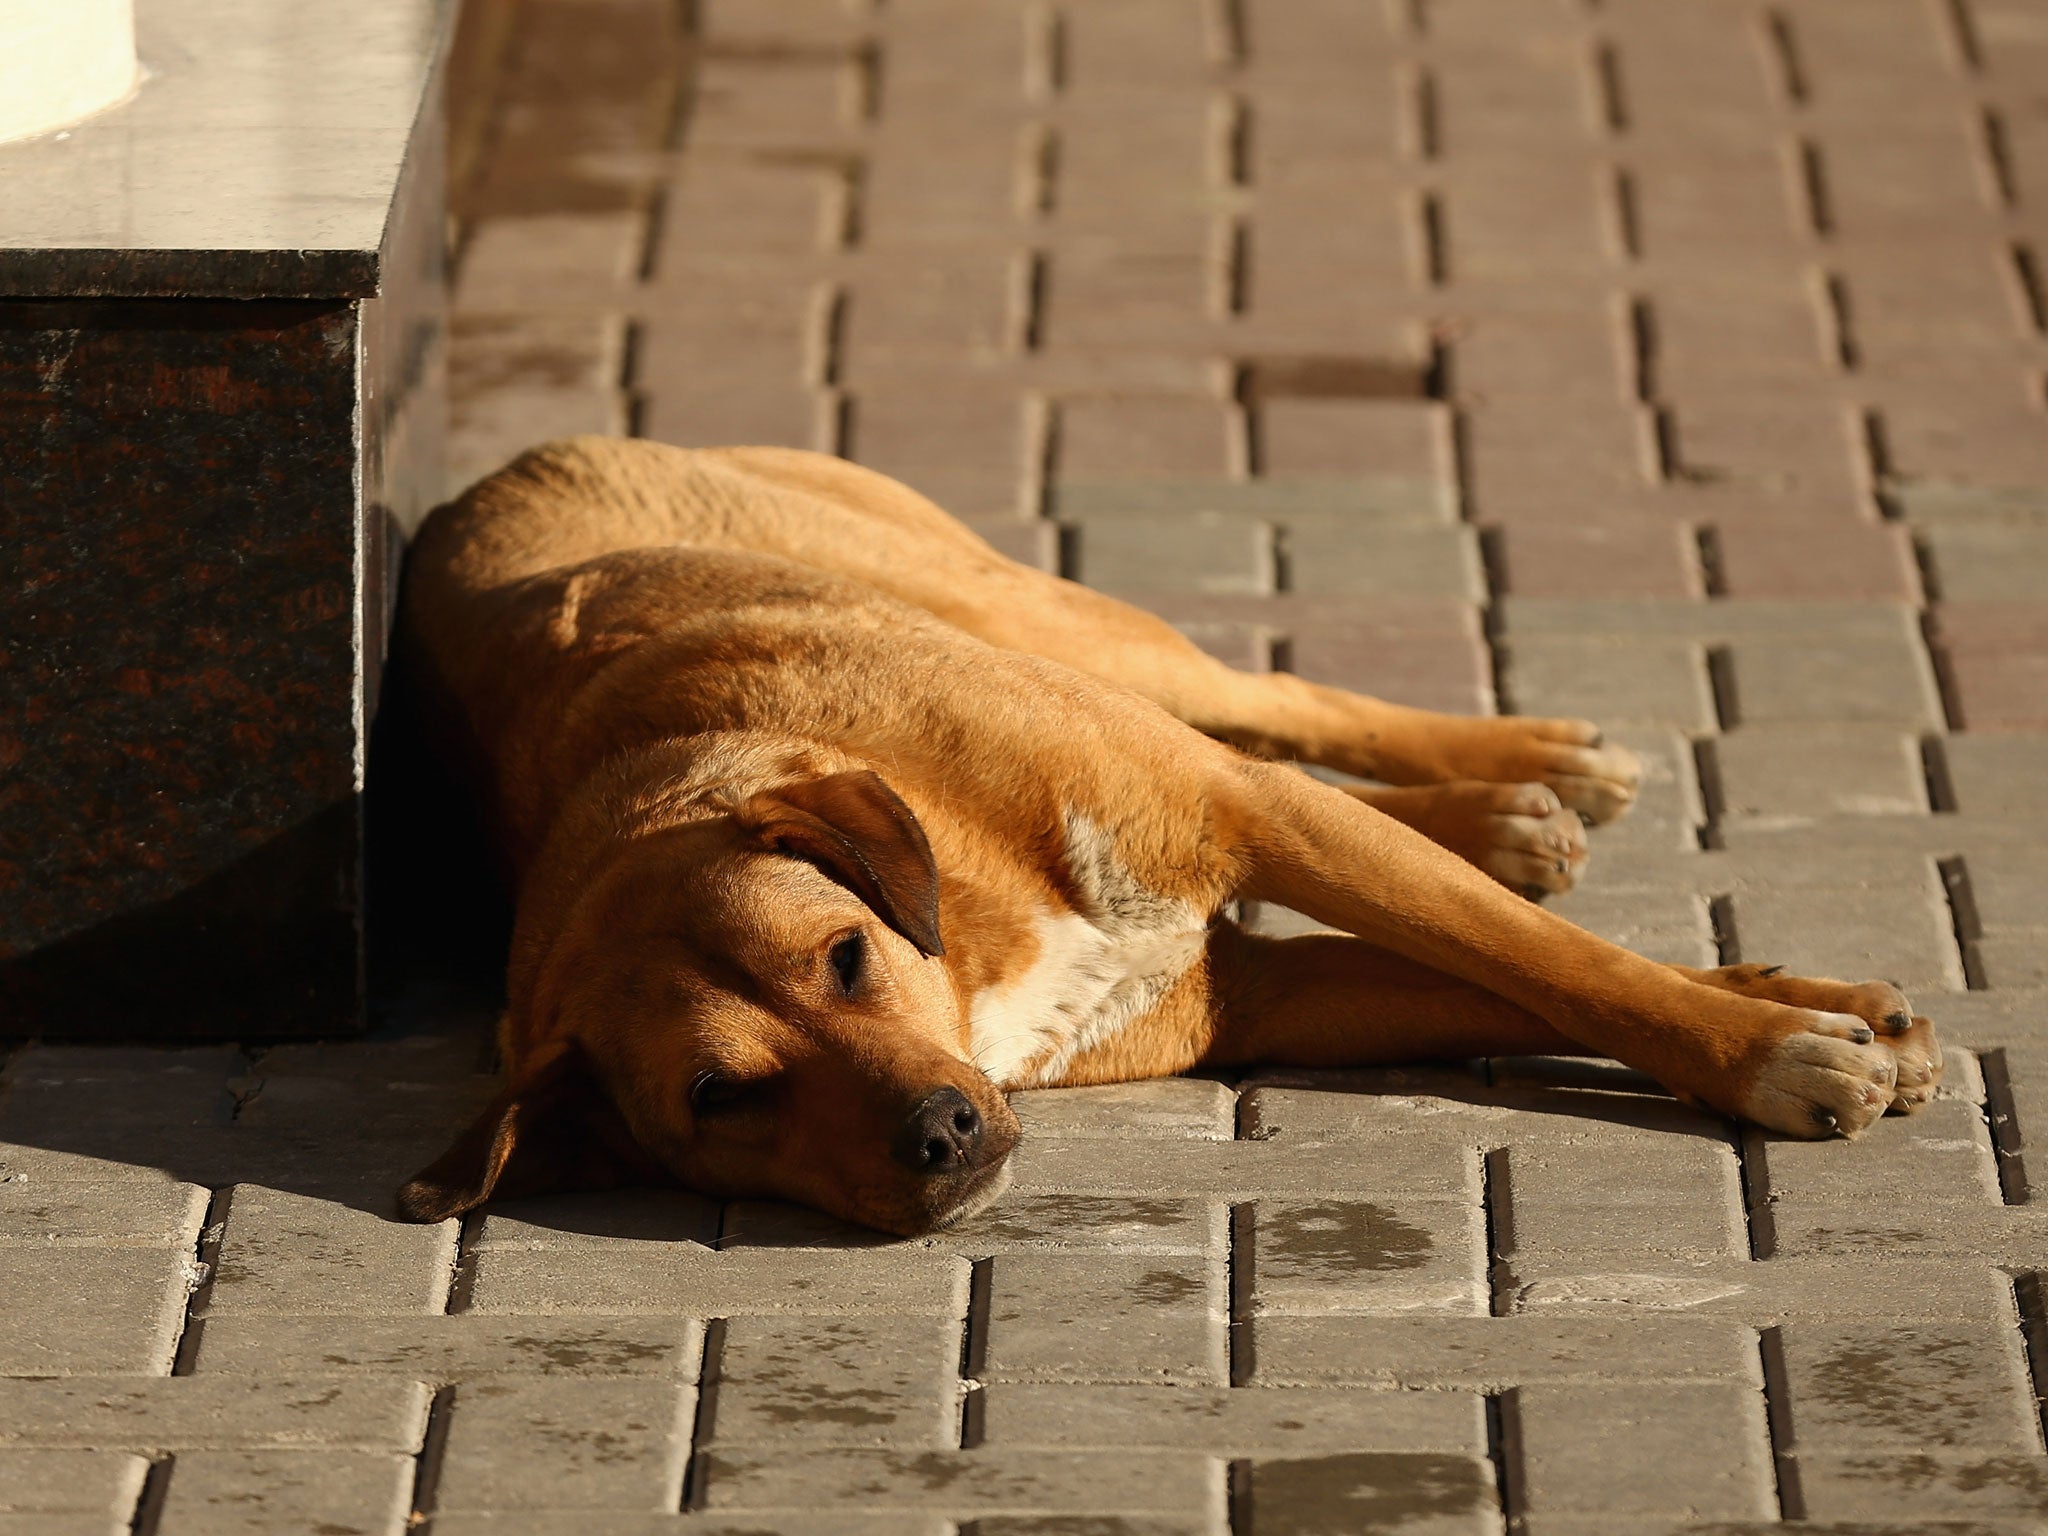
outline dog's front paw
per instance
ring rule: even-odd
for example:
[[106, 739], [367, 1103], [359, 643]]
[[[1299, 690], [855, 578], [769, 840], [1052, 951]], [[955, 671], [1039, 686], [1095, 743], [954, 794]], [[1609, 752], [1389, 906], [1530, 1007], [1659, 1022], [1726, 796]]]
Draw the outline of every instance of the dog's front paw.
[[1897, 1092], [1898, 1059], [1878, 1041], [1870, 1026], [1854, 1014], [1787, 1009], [1801, 1016], [1759, 1052], [1734, 1106], [1741, 1117], [1782, 1133], [1799, 1137], [1856, 1136], [1883, 1115]]
[[1910, 1113], [1931, 1100], [1943, 1074], [1942, 1051], [1932, 1022], [1915, 1014], [1911, 1004], [1897, 986], [1881, 981], [1855, 983], [1785, 974], [1782, 967], [1745, 964], [1700, 973], [1704, 981], [1742, 995], [1858, 1019], [1872, 1031], [1875, 1045], [1890, 1055], [1895, 1063], [1895, 1088], [1887, 1106], [1893, 1112]]

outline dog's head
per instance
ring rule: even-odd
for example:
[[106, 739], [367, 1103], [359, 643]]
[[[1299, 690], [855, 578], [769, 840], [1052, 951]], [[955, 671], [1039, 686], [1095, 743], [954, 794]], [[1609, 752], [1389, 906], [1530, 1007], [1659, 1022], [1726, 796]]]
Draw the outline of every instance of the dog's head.
[[499, 1195], [606, 1184], [663, 1172], [711, 1196], [788, 1198], [901, 1235], [932, 1230], [977, 1209], [1000, 1191], [1019, 1127], [1002, 1094], [963, 1057], [961, 1000], [941, 958], [938, 869], [918, 819], [877, 774], [856, 768], [800, 778], [609, 844], [603, 857], [539, 901], [516, 942], [507, 1032], [509, 1085], [452, 1147], [400, 1191], [400, 1211], [416, 1220], [443, 1220]]

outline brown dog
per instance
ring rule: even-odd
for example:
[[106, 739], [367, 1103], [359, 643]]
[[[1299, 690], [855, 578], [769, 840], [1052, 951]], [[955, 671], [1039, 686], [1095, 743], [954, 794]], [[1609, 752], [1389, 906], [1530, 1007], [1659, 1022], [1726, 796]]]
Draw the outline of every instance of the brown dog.
[[[1634, 796], [1636, 764], [1581, 721], [1443, 717], [1214, 662], [1161, 621], [1080, 587], [1013, 564], [901, 484], [829, 457], [770, 448], [691, 452], [637, 441], [578, 439], [532, 452], [430, 518], [412, 555], [403, 625], [426, 694], [485, 801], [519, 890], [502, 1044], [510, 1085], [450, 1151], [400, 1192], [405, 1215], [440, 1220], [498, 1194], [663, 1174], [716, 1196], [783, 1196], [906, 1235], [962, 1218], [999, 1194], [1018, 1131], [1005, 1088], [1124, 1081], [1209, 1065], [1339, 1065], [1511, 1053], [1603, 1053], [1650, 1072], [1679, 1096], [1797, 1135], [1848, 1134], [1929, 1098], [1941, 1067], [1932, 1029], [1891, 985], [1795, 979], [1755, 965], [1700, 971], [1660, 964], [1607, 944], [1502, 887], [1568, 885], [1583, 857], [1578, 819], [1618, 815]], [[1278, 902], [1346, 932], [1287, 939], [1249, 935], [1221, 914], [1237, 898]], [[1247, 752], [1319, 763], [1403, 787], [1350, 794]]]

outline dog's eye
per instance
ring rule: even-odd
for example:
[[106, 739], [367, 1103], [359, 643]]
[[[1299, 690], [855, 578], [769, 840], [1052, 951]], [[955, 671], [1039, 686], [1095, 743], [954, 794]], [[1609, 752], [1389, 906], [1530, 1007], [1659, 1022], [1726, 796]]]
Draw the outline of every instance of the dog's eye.
[[700, 1117], [715, 1115], [721, 1111], [735, 1107], [744, 1099], [750, 1085], [715, 1071], [708, 1070], [699, 1073], [692, 1081], [689, 1090], [689, 1102], [693, 1114]]
[[855, 931], [833, 944], [827, 954], [843, 995], [852, 996], [860, 980], [865, 958], [865, 939], [861, 932]]

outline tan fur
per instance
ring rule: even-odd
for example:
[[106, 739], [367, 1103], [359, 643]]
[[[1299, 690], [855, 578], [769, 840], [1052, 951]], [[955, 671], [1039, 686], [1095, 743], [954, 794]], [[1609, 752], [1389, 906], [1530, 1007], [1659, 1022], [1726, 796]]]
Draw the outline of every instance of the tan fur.
[[[1093, 1083], [1252, 1060], [1325, 1064], [1459, 1053], [1593, 1049], [1643, 1067], [1686, 1096], [1802, 1134], [1858, 1130], [1890, 1104], [1908, 1108], [1939, 1069], [1930, 1031], [1904, 1031], [1911, 1012], [1891, 989], [1680, 971], [1608, 946], [1501, 886], [1569, 883], [1585, 855], [1577, 818], [1606, 819], [1633, 797], [1635, 764], [1582, 721], [1457, 720], [1219, 665], [1151, 615], [1007, 561], [908, 488], [832, 458], [772, 448], [691, 452], [640, 442], [580, 438], [532, 452], [430, 518], [412, 553], [403, 640], [454, 753], [482, 794], [519, 889], [504, 1046], [513, 1083], [494, 1120], [408, 1190], [407, 1209], [426, 1217], [481, 1200], [551, 1117], [520, 1093], [545, 1067], [550, 1095], [581, 1071], [603, 1089], [576, 1110], [603, 1135], [714, 1194], [785, 1194], [900, 1232], [955, 1218], [991, 1193], [1016, 1130], [999, 1090], [973, 1066], [975, 1002], [1014, 1023], [1030, 997], [1083, 1012], [1105, 997], [1136, 1016], [1050, 1017], [1022, 1071]], [[943, 1189], [908, 1178], [883, 1155], [907, 1106], [941, 1085], [965, 1095], [986, 1127], [973, 1164]], [[888, 832], [898, 796], [928, 841], [944, 954], [925, 954], [887, 910], [927, 856]], [[1356, 935], [1276, 942], [1243, 935], [1218, 915], [1236, 897], [1280, 902]], [[883, 829], [795, 850], [762, 807], [809, 793], [830, 821]], [[1349, 795], [1226, 744], [1436, 789]], [[689, 1086], [713, 1070], [759, 1085], [745, 1110], [693, 1115]], [[831, 946], [858, 928], [873, 966], [852, 998], [830, 989]], [[1817, 1062], [1784, 1054], [1791, 1037], [1825, 1040]], [[1182, 911], [1207, 939], [1177, 948]]]

